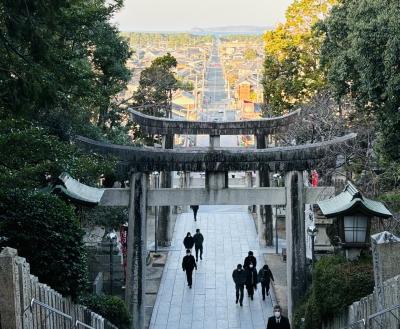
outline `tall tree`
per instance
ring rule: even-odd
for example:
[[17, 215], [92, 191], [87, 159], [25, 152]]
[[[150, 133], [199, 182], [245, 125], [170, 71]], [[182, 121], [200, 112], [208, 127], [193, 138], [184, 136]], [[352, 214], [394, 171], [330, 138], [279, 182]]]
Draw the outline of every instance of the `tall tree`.
[[332, 10], [332, 15], [321, 26], [321, 30], [325, 33], [326, 37], [322, 47], [322, 62], [327, 68], [327, 77], [338, 98], [349, 95], [355, 100], [359, 114], [366, 113], [376, 118], [378, 123], [378, 149], [384, 163], [400, 162], [400, 69], [400, 22], [400, 8], [398, 0], [349, 0], [343, 2]]
[[118, 33], [117, 29], [110, 24], [109, 19], [122, 5], [122, 0], [107, 1], [103, 0], [0, 0], [0, 117], [13, 116], [22, 116], [28, 119], [32, 119], [50, 127], [60, 136], [67, 137], [73, 132], [85, 130], [92, 121], [104, 126], [107, 117], [107, 108], [111, 97], [123, 89], [129, 78], [129, 73], [124, 64], [130, 55], [127, 44]]
[[320, 35], [316, 33], [313, 28], [314, 24], [325, 17], [336, 0], [296, 0], [287, 10], [285, 23], [281, 24], [274, 30], [266, 32], [264, 36], [265, 46], [265, 56], [263, 82], [266, 115], [281, 114], [292, 109], [298, 105], [309, 100], [320, 90], [324, 87], [325, 77], [319, 62], [319, 51], [322, 40]]
[[140, 76], [139, 87], [134, 96], [134, 100], [137, 105], [146, 105], [143, 109], [147, 113], [158, 116], [165, 116], [169, 117], [171, 115], [172, 97], [172, 92], [178, 88], [178, 82], [174, 74], [173, 69], [178, 65], [176, 60], [169, 52], [165, 55], [157, 58], [153, 60], [150, 66], [142, 71]]

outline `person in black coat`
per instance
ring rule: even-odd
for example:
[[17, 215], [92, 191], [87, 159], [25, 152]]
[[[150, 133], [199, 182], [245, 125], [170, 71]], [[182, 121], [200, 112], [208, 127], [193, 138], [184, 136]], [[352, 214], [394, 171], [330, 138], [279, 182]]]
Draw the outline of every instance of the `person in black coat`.
[[261, 283], [263, 300], [265, 300], [265, 293], [268, 297], [269, 293], [270, 283], [271, 280], [274, 281], [274, 278], [272, 273], [268, 266], [269, 265], [264, 265], [262, 269], [261, 268], [258, 274], [258, 281]]
[[194, 241], [193, 237], [192, 237], [190, 232], [188, 232], [186, 237], [184, 238], [183, 243], [186, 249], [190, 249], [190, 250], [192, 249], [194, 245]]
[[196, 261], [198, 261], [198, 254], [200, 250], [200, 258], [202, 261], [203, 247], [204, 238], [203, 236], [200, 232], [200, 229], [196, 229], [196, 232], [193, 237], [195, 249]]
[[254, 256], [252, 251], [249, 251], [248, 254], [249, 255], [245, 258], [243, 266], [245, 270], [246, 269], [248, 268], [250, 263], [252, 263], [254, 268], [258, 267], [257, 266], [257, 261], [255, 257]]
[[192, 205], [189, 207], [193, 210], [194, 220], [195, 222], [197, 219], [197, 213], [199, 209], [199, 205]]
[[253, 301], [254, 292], [257, 288], [258, 279], [257, 276], [257, 271], [255, 267], [254, 268], [252, 263], [251, 262], [246, 270], [246, 288], [249, 296]]
[[197, 269], [197, 265], [194, 257], [191, 253], [190, 249], [187, 249], [186, 252], [186, 256], [183, 257], [182, 266], [183, 271], [185, 271], [186, 272], [187, 280], [188, 285], [191, 290], [192, 287], [192, 274], [194, 269], [198, 270]]
[[232, 277], [235, 284], [236, 294], [236, 305], [240, 300], [240, 306], [243, 306], [244, 288], [244, 286], [246, 282], [246, 273], [241, 264], [237, 264], [237, 269], [233, 270]]
[[273, 316], [268, 319], [267, 329], [291, 329], [290, 324], [288, 319], [282, 315], [281, 309], [279, 305], [274, 306], [274, 316]]

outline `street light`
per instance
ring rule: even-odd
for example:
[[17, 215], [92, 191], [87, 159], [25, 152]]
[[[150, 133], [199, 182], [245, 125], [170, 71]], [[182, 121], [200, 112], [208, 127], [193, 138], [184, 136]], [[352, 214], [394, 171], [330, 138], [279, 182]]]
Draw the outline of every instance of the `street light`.
[[315, 260], [314, 249], [315, 242], [315, 238], [318, 232], [318, 230], [314, 225], [307, 227], [307, 234], [311, 237], [311, 241], [312, 257], [312, 264], [314, 265]]
[[[158, 222], [158, 206], [155, 206], [155, 252], [156, 254], [158, 250], [157, 246], [158, 246], [157, 240]], [[159, 183], [159, 172], [155, 172], [153, 173], [155, 180], [155, 188], [158, 189], [160, 184]]]
[[[278, 206], [275, 206], [275, 244], [276, 254], [280, 253], [279, 252], [278, 240], [278, 223], [277, 212]], [[280, 186], [281, 178], [282, 178], [280, 173], [277, 173], [273, 174], [273, 179], [277, 187]]]
[[117, 235], [116, 233], [112, 231], [107, 234], [106, 237], [109, 242], [109, 284], [109, 290], [110, 296], [113, 292], [113, 249], [114, 245], [117, 240]]

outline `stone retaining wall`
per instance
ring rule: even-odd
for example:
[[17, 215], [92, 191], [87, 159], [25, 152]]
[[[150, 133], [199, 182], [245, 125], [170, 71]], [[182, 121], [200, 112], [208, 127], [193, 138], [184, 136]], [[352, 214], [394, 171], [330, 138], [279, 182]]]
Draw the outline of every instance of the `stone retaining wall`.
[[[61, 329], [70, 328], [119, 329], [110, 323], [101, 316], [93, 312], [81, 305], [75, 304], [48, 286], [39, 282], [37, 277], [30, 274], [30, 267], [24, 258], [18, 256], [16, 250], [11, 248], [4, 248], [0, 255], [0, 329]], [[86, 327], [81, 324], [82, 322]]]

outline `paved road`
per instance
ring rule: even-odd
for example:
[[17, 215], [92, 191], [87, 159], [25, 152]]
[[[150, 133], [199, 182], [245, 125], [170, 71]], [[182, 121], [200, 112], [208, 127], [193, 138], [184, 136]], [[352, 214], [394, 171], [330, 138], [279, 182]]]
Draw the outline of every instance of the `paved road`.
[[[228, 95], [225, 89], [225, 82], [218, 50], [218, 45], [215, 41], [206, 69], [204, 97], [203, 102], [203, 112], [200, 113], [200, 119], [207, 121], [231, 121], [235, 120], [235, 112], [227, 110], [229, 103]], [[220, 143], [222, 147], [238, 147], [238, 136], [221, 136]], [[196, 145], [200, 147], [205, 147], [209, 146], [209, 139], [208, 135], [200, 135], [196, 137]]]
[[[167, 263], [165, 267], [150, 325], [150, 329], [181, 329], [185, 328], [196, 329], [223, 329], [227, 328], [262, 329], [266, 328], [266, 318], [272, 314], [272, 304], [269, 298], [263, 302], [259, 288], [252, 302], [245, 295], [243, 308], [235, 303], [235, 290], [231, 275], [233, 270], [238, 263], [242, 263], [249, 250], [253, 250], [256, 256], [259, 256], [259, 247], [254, 223], [247, 212], [246, 207], [238, 206], [201, 206], [198, 216], [198, 221], [194, 222], [191, 213], [185, 213], [179, 216], [176, 223], [173, 240], [173, 246], [169, 254]], [[182, 241], [188, 231], [195, 232], [195, 228], [200, 228], [205, 238], [204, 254], [203, 260], [198, 263], [198, 270], [194, 274], [193, 288], [189, 289], [186, 284], [185, 275], [180, 265], [185, 252]], [[257, 257], [258, 261], [262, 264], [262, 257]]]

